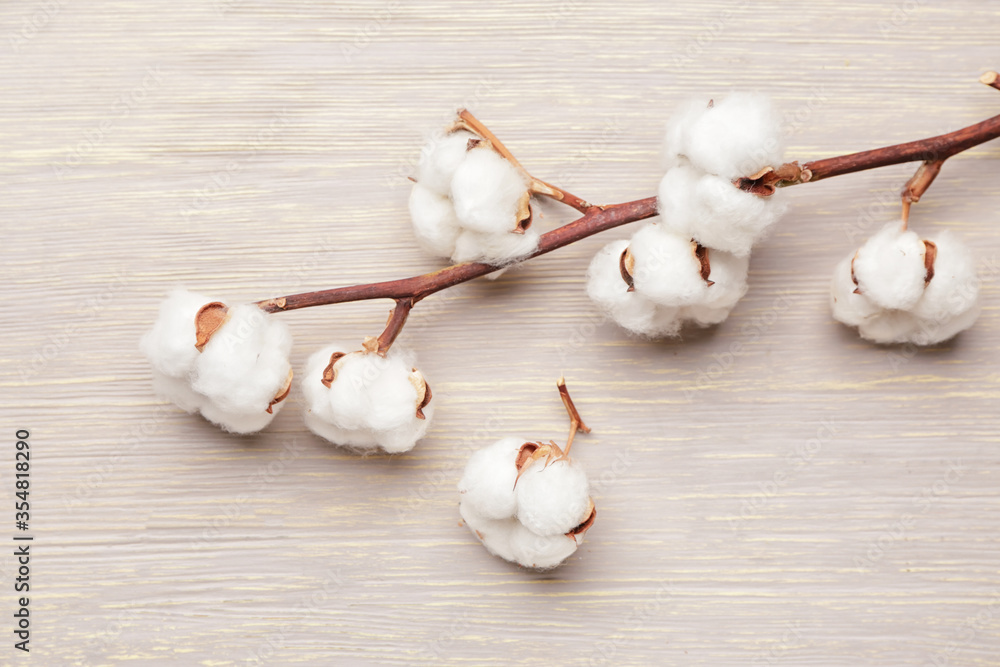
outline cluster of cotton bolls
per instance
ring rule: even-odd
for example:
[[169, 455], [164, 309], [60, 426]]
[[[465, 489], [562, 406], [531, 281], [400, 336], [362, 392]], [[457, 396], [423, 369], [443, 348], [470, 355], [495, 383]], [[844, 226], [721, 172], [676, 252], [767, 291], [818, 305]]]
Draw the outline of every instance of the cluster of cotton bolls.
[[[292, 341], [287, 327], [251, 303], [231, 307], [200, 294], [178, 288], [162, 302], [156, 322], [144, 336], [140, 346], [153, 367], [154, 391], [189, 412], [198, 412], [231, 433], [248, 434], [264, 429], [278, 412], [290, 391], [293, 373], [288, 359]], [[369, 338], [362, 350], [344, 353], [344, 346], [332, 345], [317, 352], [308, 361], [302, 386], [308, 405], [305, 422], [314, 433], [334, 443], [358, 450], [380, 449], [392, 453], [408, 451], [425, 435], [433, 413], [431, 388], [416, 367], [414, 354], [396, 347], [381, 355], [376, 338]]]
[[832, 280], [831, 303], [834, 317], [845, 324], [856, 327], [863, 338], [879, 343], [910, 343], [926, 345], [947, 340], [973, 324], [979, 313], [979, 287], [971, 252], [951, 233], [943, 232], [931, 240], [922, 240], [915, 232], [896, 222], [887, 225], [839, 263]]
[[200, 412], [207, 419], [232, 432], [242, 434], [256, 432], [267, 426], [282, 406], [291, 386], [292, 372], [288, 357], [292, 341], [286, 325], [272, 318], [255, 305], [245, 304], [231, 307], [200, 294], [179, 289], [172, 292], [160, 307], [158, 319], [141, 341], [141, 348], [152, 365], [156, 392], [188, 412]]
[[434, 137], [422, 151], [416, 181], [409, 200], [409, 208], [417, 241], [426, 252], [458, 262], [480, 261], [496, 265], [511, 263], [532, 253], [538, 247], [539, 233], [531, 227], [530, 180], [520, 167], [504, 157], [490, 141], [462, 128]]
[[306, 426], [316, 434], [336, 444], [360, 450], [381, 449], [392, 454], [408, 451], [425, 435], [433, 413], [430, 388], [420, 371], [414, 366], [415, 360], [413, 353], [392, 347], [383, 358], [373, 345], [346, 354], [342, 345], [331, 345], [313, 354], [307, 364], [303, 381], [303, 390], [308, 406], [305, 418]]
[[459, 484], [461, 516], [468, 527], [494, 555], [529, 568], [548, 569], [558, 565], [575, 552], [596, 517], [585, 472], [553, 443], [545, 444], [509, 437], [477, 451], [470, 459]]
[[722, 322], [746, 291], [750, 249], [782, 214], [784, 207], [776, 200], [774, 187], [750, 187], [782, 162], [781, 121], [766, 96], [736, 93], [718, 103], [696, 99], [682, 105], [668, 126], [665, 141], [667, 171], [659, 187], [658, 207], [661, 221], [644, 226], [628, 241], [616, 241], [604, 247], [594, 258], [588, 272], [588, 295], [611, 319], [632, 332], [653, 337], [676, 336], [685, 322], [706, 326]]

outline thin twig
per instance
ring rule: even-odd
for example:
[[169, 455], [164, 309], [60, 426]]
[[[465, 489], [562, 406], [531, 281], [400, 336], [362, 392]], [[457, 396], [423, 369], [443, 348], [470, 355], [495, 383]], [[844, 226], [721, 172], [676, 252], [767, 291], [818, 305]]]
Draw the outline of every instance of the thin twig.
[[979, 78], [980, 82], [996, 89], [1000, 90], [1000, 75], [995, 71], [988, 71]]
[[404, 326], [414, 302], [412, 298], [397, 299], [395, 306], [391, 312], [385, 328], [378, 338], [378, 347], [377, 351], [379, 355], [384, 357]]
[[570, 450], [577, 432], [580, 431], [590, 434], [591, 430], [583, 421], [569, 393], [564, 377], [560, 377], [557, 386], [561, 398], [570, 420], [570, 429], [565, 448], [563, 450], [563, 455], [568, 456]]
[[928, 161], [921, 163], [914, 175], [907, 181], [901, 193], [903, 229], [907, 228], [911, 203], [917, 203], [937, 176], [944, 163], [944, 159]]

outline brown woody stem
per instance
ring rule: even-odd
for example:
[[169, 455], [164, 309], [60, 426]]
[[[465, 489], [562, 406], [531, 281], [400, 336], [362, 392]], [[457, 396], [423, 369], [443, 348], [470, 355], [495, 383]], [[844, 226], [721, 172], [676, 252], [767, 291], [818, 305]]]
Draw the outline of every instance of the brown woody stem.
[[396, 304], [391, 312], [385, 328], [378, 338], [378, 347], [377, 351], [379, 355], [384, 357], [401, 331], [413, 306], [414, 302], [412, 298], [402, 298], [396, 300]]
[[1000, 90], [1000, 75], [995, 71], [989, 71], [980, 76], [980, 82], [996, 89]]
[[582, 431], [585, 433], [590, 433], [591, 429], [584, 423], [569, 393], [564, 377], [560, 377], [557, 386], [561, 398], [570, 420], [570, 428], [566, 445], [563, 451], [563, 456], [568, 456], [570, 450], [577, 432]]
[[903, 229], [907, 228], [911, 203], [917, 203], [937, 176], [944, 163], [944, 159], [928, 161], [921, 163], [914, 175], [907, 181], [901, 193]]

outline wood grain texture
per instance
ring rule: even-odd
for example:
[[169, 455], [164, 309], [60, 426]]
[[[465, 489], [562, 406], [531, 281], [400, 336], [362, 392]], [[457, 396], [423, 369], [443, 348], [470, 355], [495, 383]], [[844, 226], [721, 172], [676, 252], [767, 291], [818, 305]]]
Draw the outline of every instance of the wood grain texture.
[[[32, 661], [46, 665], [924, 665], [996, 665], [1000, 659], [1000, 214], [995, 141], [950, 160], [910, 219], [918, 230], [952, 229], [972, 242], [982, 263], [984, 308], [979, 324], [950, 343], [927, 350], [873, 347], [831, 320], [826, 300], [829, 275], [839, 258], [897, 212], [897, 193], [914, 168], [904, 165], [790, 189], [788, 215], [752, 258], [750, 292], [725, 324], [666, 344], [631, 339], [596, 315], [582, 289], [588, 258], [621, 229], [540, 258], [494, 282], [479, 281], [428, 299], [416, 308], [400, 341], [418, 349], [438, 404], [430, 435], [409, 456], [357, 458], [325, 444], [303, 429], [298, 395], [261, 436], [236, 438], [155, 399], [137, 344], [165, 291], [177, 283], [234, 301], [410, 275], [439, 266], [413, 247], [406, 214], [407, 183], [423, 137], [460, 105], [470, 106], [534, 173], [593, 201], [625, 201], [655, 194], [661, 127], [672, 106], [686, 94], [748, 88], [769, 91], [790, 117], [788, 157], [804, 161], [947, 132], [997, 113], [1000, 93], [976, 82], [983, 71], [1000, 67], [996, 2], [554, 2], [550, 3], [173, 1], [0, 3], [0, 210], [4, 253], [0, 383], [10, 461], [15, 428], [31, 429], [33, 446]], [[555, 573], [530, 573], [491, 558], [459, 522], [455, 485], [470, 451], [504, 434], [561, 438], [566, 422], [553, 382], [564, 373], [592, 433], [573, 447], [593, 480], [600, 518], [577, 555]], [[296, 368], [320, 345], [379, 333], [390, 304], [369, 303], [290, 313]], [[10, 642], [14, 560], [6, 548], [0, 562], [0, 663], [21, 664]], [[573, 212], [546, 203], [544, 228], [570, 220]], [[0, 463], [3, 498], [13, 500], [11, 463]]]

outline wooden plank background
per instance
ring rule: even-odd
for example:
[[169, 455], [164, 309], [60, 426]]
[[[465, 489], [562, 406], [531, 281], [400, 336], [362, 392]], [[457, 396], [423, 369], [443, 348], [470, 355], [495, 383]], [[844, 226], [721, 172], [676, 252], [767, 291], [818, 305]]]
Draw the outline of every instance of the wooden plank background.
[[[408, 456], [357, 458], [315, 438], [301, 425], [298, 396], [259, 437], [235, 438], [154, 398], [137, 344], [164, 293], [177, 283], [233, 301], [421, 273], [440, 265], [413, 247], [406, 210], [409, 176], [424, 136], [461, 104], [472, 108], [534, 173], [601, 203], [650, 196], [658, 183], [660, 130], [672, 106], [684, 95], [750, 88], [769, 92], [789, 117], [789, 158], [805, 160], [938, 134], [996, 114], [1000, 93], [975, 83], [982, 71], [1000, 67], [998, 2], [580, 2], [339, 2], [30, 0], [0, 3], [0, 168], [4, 287], [0, 374], [6, 441], [0, 475], [13, 535], [13, 432], [30, 428], [32, 447], [32, 661], [46, 665], [748, 665], [1000, 665], [1000, 437], [1000, 194], [995, 187], [1000, 144], [983, 146], [951, 160], [912, 217], [917, 230], [954, 229], [975, 246], [982, 266], [984, 309], [979, 324], [953, 341], [927, 350], [873, 347], [831, 320], [827, 304], [828, 277], [838, 259], [898, 211], [895, 196], [913, 167], [901, 166], [791, 189], [791, 210], [752, 258], [750, 292], [724, 325], [668, 342], [637, 341], [597, 316], [582, 290], [588, 258], [619, 230], [540, 258], [494, 282], [478, 281], [420, 304], [400, 340], [418, 350], [439, 410], [427, 438]], [[564, 373], [593, 432], [573, 448], [593, 480], [600, 518], [577, 555], [554, 573], [530, 573], [490, 557], [458, 521], [456, 483], [469, 452], [504, 434], [561, 439], [566, 422], [553, 382]], [[296, 367], [328, 340], [355, 342], [380, 330], [389, 305], [374, 302], [290, 313]], [[12, 646], [14, 559], [6, 548], [0, 562], [0, 663], [26, 662]], [[572, 212], [546, 203], [542, 226], [572, 220]]]

